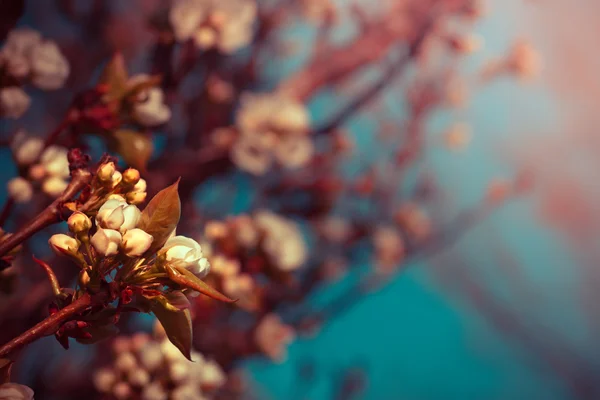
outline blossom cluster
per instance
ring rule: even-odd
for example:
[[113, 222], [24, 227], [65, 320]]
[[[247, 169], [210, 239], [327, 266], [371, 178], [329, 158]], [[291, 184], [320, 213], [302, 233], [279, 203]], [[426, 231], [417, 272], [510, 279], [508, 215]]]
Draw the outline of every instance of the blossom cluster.
[[0, 115], [11, 118], [19, 118], [26, 112], [30, 105], [31, 101], [29, 97], [22, 88], [22, 84], [29, 83], [43, 90], [55, 90], [63, 86], [70, 72], [69, 62], [64, 56], [55, 42], [43, 38], [40, 33], [28, 28], [19, 28], [10, 32], [3, 46], [0, 50], [0, 75], [4, 84], [0, 86]]
[[169, 19], [174, 36], [177, 41], [183, 41], [192, 40], [196, 47], [203, 50], [216, 49], [224, 53], [231, 53], [249, 44], [252, 38], [254, 25], [257, 15], [257, 5], [255, 0], [175, 0], [169, 12]]
[[278, 92], [262, 94], [246, 94], [241, 97], [241, 106], [236, 115], [236, 128], [239, 134], [231, 149], [231, 157], [236, 166], [255, 175], [264, 175], [274, 164], [287, 168], [298, 168], [306, 165], [312, 159], [314, 152], [314, 145], [309, 136], [310, 130], [310, 116], [305, 106], [295, 99]]
[[291, 220], [266, 210], [259, 210], [251, 215], [241, 215], [230, 217], [223, 221], [209, 221], [205, 226], [202, 240], [203, 246], [211, 260], [212, 268], [211, 277], [216, 280], [218, 285], [224, 293], [231, 297], [239, 299], [239, 305], [251, 309], [256, 307], [259, 300], [255, 275], [259, 273], [270, 274], [279, 272], [288, 273], [298, 269], [305, 263], [308, 257], [308, 249], [298, 225]]
[[45, 146], [44, 140], [38, 137], [32, 136], [21, 130], [13, 138], [12, 145], [13, 157], [22, 172], [21, 176], [14, 178], [8, 182], [7, 187], [8, 192], [12, 199], [20, 204], [30, 201], [34, 192], [34, 185], [40, 187], [42, 191], [52, 197], [58, 197], [67, 187], [70, 174], [66, 148], [55, 145]]
[[191, 351], [191, 360], [186, 359], [181, 353], [168, 339], [162, 328], [158, 327], [154, 336], [143, 333], [139, 333], [132, 336], [119, 336], [112, 342], [113, 354], [113, 361], [111, 365], [99, 368], [94, 373], [93, 380], [97, 390], [118, 399], [140, 398], [142, 400], [195, 400], [212, 399], [213, 395], [226, 381], [226, 375], [219, 365], [215, 361], [205, 358], [200, 352]]

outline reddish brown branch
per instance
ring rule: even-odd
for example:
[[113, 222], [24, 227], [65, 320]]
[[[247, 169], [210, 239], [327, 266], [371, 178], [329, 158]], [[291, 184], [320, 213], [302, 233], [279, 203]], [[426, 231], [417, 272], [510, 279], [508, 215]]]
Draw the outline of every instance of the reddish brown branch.
[[65, 202], [72, 201], [79, 192], [90, 182], [91, 176], [89, 171], [81, 169], [73, 170], [72, 179], [68, 186], [60, 197], [59, 197], [20, 231], [8, 237], [4, 240], [0, 242], [0, 258], [38, 232], [51, 225], [61, 221], [62, 217], [63, 206]]
[[94, 303], [92, 298], [89, 294], [85, 294], [76, 300], [56, 313], [50, 316], [33, 327], [16, 338], [7, 343], [0, 348], [0, 357], [5, 357], [33, 342], [42, 337], [53, 334], [59, 329], [61, 324], [65, 322], [75, 315], [81, 313]]

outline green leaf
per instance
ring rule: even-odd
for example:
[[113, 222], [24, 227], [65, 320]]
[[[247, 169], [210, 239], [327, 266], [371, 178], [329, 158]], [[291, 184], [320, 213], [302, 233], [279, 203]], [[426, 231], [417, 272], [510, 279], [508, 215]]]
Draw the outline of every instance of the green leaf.
[[127, 91], [127, 82], [129, 78], [123, 55], [117, 52], [107, 64], [104, 69], [99, 83], [106, 85], [108, 89], [107, 97], [109, 101], [119, 100], [124, 96]]
[[152, 255], [161, 249], [171, 234], [176, 228], [180, 218], [181, 210], [181, 206], [178, 191], [178, 181], [159, 192], [148, 204], [143, 211], [139, 222], [137, 228], [141, 229], [153, 236], [154, 239], [151, 246], [146, 254]]
[[233, 303], [237, 301], [229, 298], [201, 280], [191, 272], [182, 267], [174, 267], [167, 264], [166, 269], [169, 276], [172, 281], [180, 286], [194, 290], [214, 299], [228, 303]]
[[132, 130], [124, 129], [113, 132], [109, 145], [113, 151], [119, 153], [127, 164], [142, 171], [145, 171], [148, 162], [153, 152], [154, 148], [153, 143], [150, 136], [144, 133]]
[[189, 310], [172, 310], [166, 305], [166, 301], [163, 297], [163, 301], [158, 299], [152, 301], [152, 311], [162, 325], [171, 343], [176, 346], [187, 359], [191, 360], [192, 332], [191, 316]]
[[10, 379], [13, 362], [9, 359], [4, 358], [0, 359], [0, 384], [2, 384], [10, 382]]

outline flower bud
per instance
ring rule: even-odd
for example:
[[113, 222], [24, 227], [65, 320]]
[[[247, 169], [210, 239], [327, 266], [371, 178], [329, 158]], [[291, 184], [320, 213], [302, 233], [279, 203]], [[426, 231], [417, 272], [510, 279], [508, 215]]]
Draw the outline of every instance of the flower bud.
[[89, 217], [82, 213], [77, 211], [72, 214], [68, 219], [67, 223], [70, 231], [76, 234], [79, 233], [84, 233], [88, 231], [91, 227], [92, 223]]
[[78, 279], [78, 282], [81, 287], [86, 287], [88, 283], [89, 283], [91, 279], [89, 274], [87, 270], [84, 269], [80, 271]]
[[128, 230], [123, 236], [122, 248], [124, 252], [127, 256], [134, 257], [140, 256], [147, 251], [153, 241], [153, 237], [149, 234], [142, 230], [137, 228]]
[[122, 203], [126, 203], [126, 199], [122, 195], [116, 194], [111, 194], [107, 197], [107, 201], [110, 200], [117, 200]]
[[65, 234], [56, 234], [51, 236], [48, 242], [53, 251], [55, 251], [58, 255], [62, 255], [65, 253], [74, 253], [78, 250], [79, 246], [79, 242], [75, 239]]
[[120, 183], [122, 179], [122, 174], [118, 171], [114, 171], [116, 172], [112, 175], [111, 186], [113, 188], [114, 188]]
[[105, 229], [110, 229], [119, 230], [123, 233], [128, 230], [135, 228], [141, 216], [140, 210], [134, 205], [130, 205], [117, 199], [112, 199], [106, 201], [100, 208], [97, 215], [96, 220], [97, 225]]
[[127, 193], [126, 198], [128, 203], [132, 205], [136, 205], [140, 204], [144, 202], [147, 196], [147, 192], [129, 192], [131, 193]]
[[7, 189], [10, 196], [16, 203], [23, 203], [27, 202], [32, 199], [33, 194], [33, 190], [32, 186], [29, 181], [21, 177], [17, 177], [10, 180], [7, 185]]
[[121, 235], [118, 231], [110, 229], [102, 229], [100, 228], [93, 236], [91, 239], [91, 243], [98, 253], [103, 256], [109, 256], [114, 255], [118, 253], [118, 249], [122, 239]]
[[122, 175], [123, 181], [127, 184], [132, 185], [136, 185], [139, 181], [141, 177], [140, 176], [140, 172], [136, 169], [132, 168], [128, 168], [130, 169], [125, 170]]
[[145, 179], [139, 179], [135, 185], [134, 186], [132, 191], [135, 192], [146, 192], [147, 188], [147, 183]]
[[97, 175], [98, 179], [102, 182], [111, 182], [112, 178], [116, 171], [116, 168], [114, 162], [109, 162], [104, 164], [100, 165], [97, 171]]

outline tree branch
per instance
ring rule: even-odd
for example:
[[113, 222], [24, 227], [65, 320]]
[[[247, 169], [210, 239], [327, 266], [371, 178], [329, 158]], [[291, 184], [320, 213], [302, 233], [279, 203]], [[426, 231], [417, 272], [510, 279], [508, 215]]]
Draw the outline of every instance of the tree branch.
[[4, 240], [0, 242], [0, 257], [4, 256], [16, 247], [38, 232], [51, 225], [60, 222], [62, 218], [63, 205], [65, 202], [72, 201], [81, 190], [88, 185], [92, 177], [89, 171], [82, 169], [77, 169], [72, 172], [72, 179], [68, 186], [60, 197], [59, 197], [20, 231], [8, 237]]
[[63, 308], [56, 313], [50, 316], [16, 338], [7, 343], [0, 348], [0, 357], [5, 357], [12, 353], [41, 338], [55, 333], [59, 329], [61, 324], [65, 322], [75, 315], [87, 309], [90, 305], [94, 304], [94, 299], [87, 293], [82, 296], [67, 306]]

